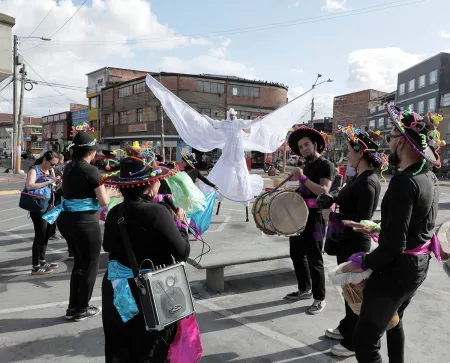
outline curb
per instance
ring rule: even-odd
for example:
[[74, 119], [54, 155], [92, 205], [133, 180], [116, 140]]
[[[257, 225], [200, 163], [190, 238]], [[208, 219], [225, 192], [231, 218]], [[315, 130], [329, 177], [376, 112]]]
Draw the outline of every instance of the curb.
[[448, 220], [443, 223], [440, 227], [437, 234], [437, 237], [440, 243], [440, 248], [441, 256], [443, 260], [447, 260], [447, 265], [450, 269], [450, 243], [447, 239], [447, 233], [450, 227], [450, 220]]
[[2, 190], [4, 191], [0, 191], [0, 196], [12, 195], [16, 195], [21, 193], [21, 191], [19, 190]]

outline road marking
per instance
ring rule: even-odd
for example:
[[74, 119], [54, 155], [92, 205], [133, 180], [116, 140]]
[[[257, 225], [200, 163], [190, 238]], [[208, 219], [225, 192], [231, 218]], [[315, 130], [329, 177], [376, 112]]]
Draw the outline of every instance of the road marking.
[[225, 210], [234, 211], [243, 212], [246, 210], [242, 209], [235, 209], [222, 207], [221, 209]]
[[4, 209], [6, 210], [1, 210], [0, 213], [3, 212], [14, 210], [19, 209], [19, 207], [13, 207], [15, 208]]
[[310, 347], [309, 344], [299, 341], [281, 333], [277, 332], [258, 323], [253, 323], [248, 319], [244, 317], [240, 314], [236, 314], [217, 305], [207, 300], [196, 300], [196, 304], [197, 304], [225, 318], [235, 321], [244, 326], [258, 333], [282, 344], [294, 349], [300, 349], [305, 350], [307, 354], [298, 357], [295, 359], [302, 359], [314, 356], [315, 355], [322, 354], [327, 351], [319, 351]]
[[[44, 304], [25, 306], [24, 307], [12, 308], [0, 310], [0, 315], [3, 314], [7, 314], [21, 312], [34, 310], [47, 308], [52, 307], [63, 307], [67, 306], [69, 302], [67, 301], [60, 301], [62, 302], [57, 302]], [[89, 301], [99, 301], [103, 298], [99, 297], [94, 297]]]
[[223, 230], [228, 222], [231, 220], [231, 216], [227, 216], [225, 219], [219, 226], [216, 230], [210, 231], [209, 230], [206, 232], [204, 233], [212, 233], [219, 232], [223, 231]]
[[3, 191], [0, 191], [0, 196], [9, 195], [21, 194], [20, 193], [22, 192], [19, 190], [7, 190]]
[[4, 204], [8, 203], [17, 202], [17, 201], [16, 197], [15, 199], [12, 199], [5, 201], [0, 202], [0, 204]]
[[28, 215], [26, 214], [24, 215], [23, 215], [7, 219], [3, 220], [0, 221], [0, 223], [1, 223], [12, 220], [25, 217]]
[[11, 228], [5, 231], [6, 232], [14, 231], [15, 230], [26, 227], [33, 225], [32, 223], [27, 223], [29, 224], [26, 224], [19, 226]]

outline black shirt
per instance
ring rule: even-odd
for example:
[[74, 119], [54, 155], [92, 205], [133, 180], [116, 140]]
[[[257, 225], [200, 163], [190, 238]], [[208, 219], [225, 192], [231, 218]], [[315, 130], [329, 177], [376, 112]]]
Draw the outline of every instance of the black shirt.
[[97, 167], [91, 165], [82, 159], [81, 161], [72, 161], [65, 167], [63, 175], [63, 197], [66, 199], [74, 199], [97, 198], [94, 190], [100, 186], [100, 181], [101, 175]]
[[[139, 266], [145, 259], [149, 259], [156, 265], [172, 265], [171, 255], [175, 258], [177, 262], [186, 261], [190, 251], [190, 247], [188, 234], [184, 231], [178, 230], [167, 208], [159, 204], [140, 199], [136, 201], [125, 201], [123, 213], [125, 226], [138, 264]], [[109, 260], [117, 260], [124, 265], [130, 267], [117, 222], [118, 205], [108, 212], [105, 227], [103, 242], [103, 247], [105, 251], [110, 253]], [[148, 265], [144, 265], [143, 268], [148, 268]]]
[[365, 257], [365, 265], [373, 270], [378, 270], [392, 262], [406, 250], [414, 249], [429, 241], [433, 237], [439, 202], [439, 190], [438, 181], [434, 173], [425, 167], [418, 175], [412, 175], [420, 169], [421, 163], [410, 166], [392, 178], [381, 205], [381, 231], [377, 248]]
[[[320, 157], [313, 162], [307, 164], [303, 171], [304, 175], [308, 177], [311, 181], [321, 186], [321, 179], [327, 179], [331, 181], [334, 179], [334, 166], [331, 162], [327, 160], [322, 157]], [[299, 189], [301, 194], [305, 198], [311, 198], [316, 199], [317, 195], [310, 191], [303, 183]]]
[[215, 186], [215, 184], [214, 184], [201, 174], [199, 170], [195, 168], [185, 168], [185, 171], [195, 184], [197, 178], [198, 179], [199, 179], [204, 183], [209, 186], [214, 188]]

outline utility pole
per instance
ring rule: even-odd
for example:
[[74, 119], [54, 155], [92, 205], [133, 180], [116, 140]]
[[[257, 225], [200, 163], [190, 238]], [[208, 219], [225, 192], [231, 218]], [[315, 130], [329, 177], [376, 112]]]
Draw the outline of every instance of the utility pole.
[[14, 170], [17, 142], [18, 119], [17, 108], [17, 72], [18, 58], [17, 60], [18, 55], [17, 51], [18, 45], [18, 36], [14, 34], [13, 41], [13, 134], [11, 152], [11, 157], [12, 169]]
[[16, 173], [20, 173], [21, 165], [21, 150], [23, 135], [23, 113], [24, 93], [25, 89], [24, 88], [26, 76], [26, 66], [24, 63], [21, 70], [21, 88], [20, 101], [18, 118], [17, 139], [17, 149], [15, 169]]
[[314, 114], [315, 116], [314, 107], [314, 97], [312, 98], [311, 109], [311, 123], [310, 127], [313, 128], [314, 128]]
[[[161, 118], [161, 154], [163, 162], [165, 162], [165, 157], [164, 138], [164, 111], [161, 102], [161, 114], [160, 112]], [[160, 70], [159, 77], [159, 81], [162, 85], [161, 75], [161, 71]]]

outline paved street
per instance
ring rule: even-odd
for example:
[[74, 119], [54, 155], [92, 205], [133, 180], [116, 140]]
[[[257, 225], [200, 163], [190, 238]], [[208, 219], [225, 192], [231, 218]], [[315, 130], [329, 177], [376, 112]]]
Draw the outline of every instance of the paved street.
[[[204, 287], [205, 272], [189, 266], [188, 271], [194, 293], [204, 348], [203, 362], [285, 363], [290, 362], [335, 362], [356, 363], [355, 358], [337, 359], [330, 355], [329, 350], [333, 343], [324, 338], [324, 329], [336, 327], [343, 314], [343, 301], [337, 288], [331, 285], [327, 277], [327, 307], [321, 315], [310, 316], [305, 313], [311, 301], [292, 303], [282, 300], [283, 295], [294, 290], [295, 280], [290, 259], [236, 266], [226, 269], [226, 292], [222, 294], [211, 294]], [[67, 322], [63, 317], [67, 305], [69, 277], [73, 261], [67, 261], [67, 247], [65, 241], [50, 241], [47, 260], [61, 263], [56, 274], [44, 276], [30, 276], [30, 268], [33, 227], [25, 212], [17, 207], [19, 197], [7, 190], [21, 189], [23, 182], [8, 183], [0, 181], [3, 190], [0, 194], [0, 340], [0, 362], [43, 362], [94, 363], [103, 362], [103, 333], [100, 317], [87, 320], [83, 323]], [[407, 336], [407, 363], [440, 363], [448, 361], [448, 338], [450, 334], [450, 280], [448, 272], [433, 259], [429, 275], [405, 315], [405, 328]], [[253, 221], [245, 223], [245, 209], [239, 204], [224, 202], [220, 216], [215, 216], [209, 232], [205, 234], [205, 239], [212, 247], [213, 251], [232, 250], [234, 246], [243, 244], [256, 248], [284, 244], [288, 250], [287, 238], [281, 237], [267, 237], [255, 228]], [[438, 220], [439, 224], [450, 217], [450, 187], [443, 187], [441, 191], [442, 208]], [[107, 265], [107, 255], [102, 253], [100, 267], [92, 302], [101, 305], [101, 280]], [[192, 256], [199, 255], [201, 248], [201, 242], [192, 242]], [[330, 271], [335, 265], [335, 259], [326, 255], [326, 268]], [[383, 183], [383, 195], [387, 186]]]

